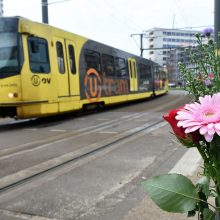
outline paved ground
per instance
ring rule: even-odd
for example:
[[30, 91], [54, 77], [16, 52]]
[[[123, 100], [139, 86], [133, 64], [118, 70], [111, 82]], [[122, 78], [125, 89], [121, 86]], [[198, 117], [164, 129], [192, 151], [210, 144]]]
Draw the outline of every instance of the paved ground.
[[[193, 150], [186, 151], [186, 149], [174, 141], [170, 131], [170, 126], [163, 122], [159, 128], [147, 131], [132, 137], [126, 139], [114, 147], [104, 150], [98, 154], [92, 155], [86, 159], [75, 163], [68, 167], [64, 167], [43, 176], [21, 186], [0, 196], [0, 220], [91, 220], [152, 220], [165, 219], [170, 220], [187, 219], [186, 215], [177, 215], [164, 212], [154, 205], [143, 190], [141, 183], [143, 179], [163, 173], [173, 172], [182, 173], [189, 176], [189, 178], [196, 182], [199, 164], [199, 158]], [[129, 114], [135, 110], [130, 106], [129, 113], [126, 107], [121, 113], [116, 108], [115, 112], [108, 112], [95, 115], [91, 118], [87, 115], [87, 120], [80, 120], [75, 119], [73, 123], [70, 121], [55, 124], [56, 127], [33, 127], [34, 129], [17, 129], [18, 131], [35, 133], [38, 131], [37, 135], [46, 136], [52, 131], [60, 131], [64, 128], [73, 129], [73, 125], [95, 124], [100, 123], [101, 119], [110, 119], [117, 114]], [[87, 140], [96, 142], [96, 138], [100, 137], [99, 131], [94, 132], [86, 138], [80, 138], [81, 142], [74, 141], [58, 142], [57, 148], [54, 143], [51, 151], [57, 153], [54, 149], [59, 149], [63, 152], [65, 147], [68, 149], [72, 147], [74, 143], [81, 146]], [[148, 122], [151, 117], [150, 123], [155, 118], [152, 116], [160, 117], [164, 113], [158, 110], [135, 119], [136, 127], [140, 125], [140, 121]], [[26, 159], [19, 160], [25, 163], [30, 161], [29, 166], [38, 157], [47, 156], [41, 148], [37, 148], [32, 157], [28, 157], [23, 153], [20, 155]], [[117, 127], [113, 126], [105, 130], [101, 130], [103, 139], [120, 128], [128, 130], [129, 126], [125, 123], [123, 126]], [[19, 165], [14, 158], [11, 162], [16, 169]], [[170, 109], [174, 108], [179, 104], [173, 101], [173, 107], [167, 106]], [[23, 140], [21, 135], [17, 134], [17, 140], [21, 139], [21, 144]], [[15, 137], [9, 130], [7, 135], [13, 136], [13, 142]], [[2, 133], [2, 139], [6, 138], [6, 133]], [[158, 104], [151, 101], [150, 106]], [[140, 107], [145, 109], [148, 107], [140, 105]], [[194, 220], [197, 218], [189, 218]]]
[[[189, 220], [198, 220], [197, 216], [192, 217], [188, 218], [186, 214], [172, 213], [166, 212], [162, 210], [153, 203], [149, 196], [145, 196], [143, 200], [134, 207], [122, 220], [156, 220], [160, 219], [161, 220], [184, 220], [188, 219]], [[192, 168], [198, 168], [192, 172], [190, 175], [187, 175], [190, 180], [194, 183], [196, 183], [199, 178], [199, 174], [201, 169], [200, 167], [202, 163], [201, 159], [200, 161], [197, 160], [197, 164]]]

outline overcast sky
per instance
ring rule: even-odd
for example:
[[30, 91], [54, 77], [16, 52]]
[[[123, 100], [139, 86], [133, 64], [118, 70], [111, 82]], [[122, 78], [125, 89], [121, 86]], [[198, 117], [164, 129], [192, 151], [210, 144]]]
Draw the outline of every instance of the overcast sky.
[[[131, 34], [142, 33], [146, 30], [154, 27], [173, 28], [186, 28], [200, 30], [214, 25], [214, 0], [48, 0], [49, 6], [49, 23], [54, 26], [79, 34], [120, 49], [139, 55], [139, 36], [130, 37]], [[41, 0], [3, 0], [4, 8], [4, 16], [22, 16], [38, 22], [42, 22]]]

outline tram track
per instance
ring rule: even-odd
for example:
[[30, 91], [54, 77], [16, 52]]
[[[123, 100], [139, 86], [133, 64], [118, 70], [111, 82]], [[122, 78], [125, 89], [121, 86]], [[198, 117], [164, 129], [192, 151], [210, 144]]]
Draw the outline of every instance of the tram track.
[[133, 137], [138, 134], [151, 132], [153, 130], [165, 124], [165, 123], [162, 119], [150, 124], [147, 123], [135, 131], [129, 131], [121, 133], [113, 137], [108, 138], [108, 139], [98, 143], [89, 145], [77, 151], [73, 152], [69, 154], [65, 154], [61, 156], [37, 165], [32, 167], [4, 177], [0, 179], [0, 194], [8, 191], [20, 186], [21, 185], [31, 181], [37, 177], [39, 177], [44, 174], [48, 172], [54, 171], [57, 169], [61, 168], [66, 165], [70, 164], [83, 159], [87, 157], [103, 150], [111, 147], [125, 140]]
[[[24, 169], [20, 169], [19, 171], [6, 175], [0, 178], [0, 195], [8, 191], [27, 183], [35, 180], [35, 178], [39, 178], [43, 175], [48, 175], [46, 174], [57, 170], [67, 165], [73, 164], [77, 161], [82, 160], [92, 155], [94, 155], [104, 150], [105, 149], [110, 148], [124, 141], [126, 141], [142, 133], [147, 133], [166, 123], [160, 117], [159, 120], [156, 114], [154, 117], [148, 120], [143, 123], [138, 127], [133, 127], [132, 129], [121, 132], [117, 132], [106, 139], [93, 143], [83, 146], [77, 149], [73, 149], [72, 151], [42, 162], [36, 164]], [[28, 152], [48, 147], [56, 143], [60, 143], [64, 142], [68, 140], [74, 140], [74, 138], [79, 137], [93, 133], [100, 132], [105, 129], [110, 128], [121, 125], [130, 121], [132, 124], [132, 121], [139, 120], [144, 116], [151, 115], [151, 112], [145, 110], [137, 113], [128, 114], [119, 118], [113, 119], [109, 121], [105, 121], [96, 125], [91, 126], [81, 129], [68, 132], [64, 134], [60, 134], [50, 138], [33, 142], [23, 144], [18, 146], [10, 147], [9, 149], [1, 150], [0, 153], [0, 162], [11, 157], [15, 156], [22, 155]], [[172, 104], [173, 105], [177, 103], [181, 100], [181, 96], [169, 102], [154, 108], [154, 112], [161, 111], [166, 107]]]
[[69, 139], [67, 138], [77, 137], [89, 134], [92, 132], [96, 132], [107, 128], [113, 126], [119, 125], [119, 124], [124, 122], [125, 121], [130, 121], [134, 119], [135, 118], [139, 118], [149, 113], [144, 112], [146, 113], [141, 112], [143, 113], [137, 113], [129, 115], [124, 116], [110, 121], [103, 122], [97, 125], [93, 126], [87, 127], [83, 129], [76, 130], [60, 134], [57, 135], [46, 139], [34, 141], [27, 143], [10, 147], [9, 148], [0, 150], [0, 160], [4, 159], [11, 156], [15, 154], [19, 154], [24, 153], [24, 152], [34, 148], [41, 148], [46, 146], [47, 144], [59, 142], [65, 140]]
[[[93, 126], [85, 127], [86, 128], [71, 131], [67, 131], [64, 133], [58, 134], [54, 136], [44, 139], [33, 141], [26, 143], [18, 145], [12, 146], [10, 146], [4, 149], [0, 149], [0, 160], [11, 156], [16, 154], [20, 154], [31, 149], [38, 148], [38, 149], [46, 146], [51, 143], [54, 143], [59, 142], [63, 140], [67, 140], [68, 138], [77, 137], [89, 134], [92, 132], [97, 132], [112, 127], [122, 124], [124, 122], [131, 121], [135, 119], [140, 119], [143, 115], [148, 115], [152, 112], [146, 112], [146, 109], [137, 113], [133, 113], [128, 115], [123, 116], [120, 118], [113, 119], [109, 121], [105, 121]], [[169, 106], [178, 103], [181, 98], [182, 97], [178, 97], [178, 98], [159, 106], [156, 108], [154, 108], [154, 112], [160, 111]]]

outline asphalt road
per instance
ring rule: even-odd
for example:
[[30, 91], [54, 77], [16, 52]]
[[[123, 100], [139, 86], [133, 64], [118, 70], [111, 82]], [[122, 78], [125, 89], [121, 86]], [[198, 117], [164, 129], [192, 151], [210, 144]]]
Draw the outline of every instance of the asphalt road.
[[[0, 166], [0, 220], [12, 220], [35, 219], [39, 220], [60, 219], [92, 220], [123, 219], [145, 219], [149, 210], [145, 210], [145, 214], [137, 210], [135, 216], [130, 214], [137, 207], [145, 201], [146, 195], [141, 187], [141, 182], [153, 175], [169, 172], [187, 150], [178, 145], [170, 133], [170, 129], [166, 122], [161, 117], [170, 109], [177, 108], [190, 100], [184, 91], [171, 91], [167, 95], [150, 100], [109, 108], [103, 111], [90, 114], [80, 114], [68, 115], [43, 119], [36, 119], [20, 121], [15, 121], [11, 119], [4, 119], [0, 121]], [[149, 206], [150, 219], [157, 219], [160, 215], [158, 209], [152, 213], [153, 207]]]

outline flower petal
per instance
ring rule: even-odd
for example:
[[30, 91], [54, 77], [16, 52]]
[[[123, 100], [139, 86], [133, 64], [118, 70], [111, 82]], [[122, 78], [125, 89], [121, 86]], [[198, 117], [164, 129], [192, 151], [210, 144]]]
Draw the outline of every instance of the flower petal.
[[214, 102], [216, 106], [220, 106], [220, 93], [216, 93], [218, 94], [214, 94], [213, 97], [213, 102]]
[[209, 135], [207, 132], [204, 136], [206, 141], [209, 142], [211, 142], [212, 141], [214, 136], [213, 135]]
[[215, 125], [214, 123], [214, 128], [220, 130], [220, 123], [216, 123]]
[[214, 126], [214, 124], [212, 123], [208, 124], [207, 127], [208, 129], [212, 129]]
[[189, 127], [185, 129], [185, 133], [188, 133], [193, 132], [199, 129], [201, 126], [191, 126], [193, 127]]
[[206, 126], [202, 126], [199, 131], [201, 135], [204, 135], [208, 130]]
[[206, 95], [203, 97], [199, 97], [199, 102], [200, 102], [202, 106], [212, 105], [213, 103], [213, 101], [211, 95]]
[[218, 135], [220, 136], [220, 130], [215, 130]]
[[209, 129], [208, 132], [209, 135], [214, 135], [215, 134], [215, 130], [213, 129]]

